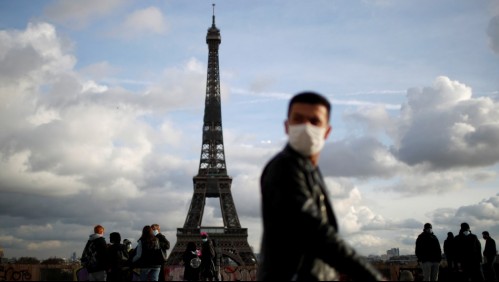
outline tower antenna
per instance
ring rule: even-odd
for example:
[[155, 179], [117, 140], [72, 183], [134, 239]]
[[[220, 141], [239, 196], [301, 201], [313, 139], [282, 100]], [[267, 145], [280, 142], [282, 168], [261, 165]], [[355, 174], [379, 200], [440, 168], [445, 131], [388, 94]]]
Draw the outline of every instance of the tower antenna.
[[215, 26], [215, 3], [212, 4], [213, 8], [212, 6], [213, 11], [212, 20], [212, 26]]

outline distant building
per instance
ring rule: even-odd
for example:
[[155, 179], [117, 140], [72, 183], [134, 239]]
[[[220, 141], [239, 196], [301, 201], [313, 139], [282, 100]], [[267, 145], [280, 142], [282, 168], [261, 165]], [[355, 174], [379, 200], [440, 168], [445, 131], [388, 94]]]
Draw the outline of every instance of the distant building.
[[399, 249], [400, 248], [393, 248], [391, 249], [386, 251], [386, 254], [388, 258], [396, 256], [396, 257], [400, 256]]
[[77, 256], [76, 252], [73, 252], [72, 256], [71, 254], [70, 262], [74, 263], [75, 262], [77, 261]]

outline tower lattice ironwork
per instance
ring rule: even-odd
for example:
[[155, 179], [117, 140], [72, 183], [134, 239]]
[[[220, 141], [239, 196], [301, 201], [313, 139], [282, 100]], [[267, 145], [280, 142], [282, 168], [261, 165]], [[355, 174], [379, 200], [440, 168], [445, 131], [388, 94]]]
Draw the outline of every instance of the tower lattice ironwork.
[[[194, 190], [189, 210], [183, 228], [177, 228], [177, 241], [168, 258], [167, 265], [179, 265], [188, 242], [192, 241], [200, 246], [200, 232], [207, 232], [210, 238], [215, 241], [217, 250], [221, 255], [221, 265], [238, 265], [243, 266], [256, 265], [256, 258], [247, 240], [248, 236], [247, 228], [241, 227], [231, 191], [232, 178], [227, 173], [223, 140], [219, 64], [219, 57], [218, 52], [221, 41], [220, 31], [215, 24], [215, 15], [213, 11], [212, 26], [208, 29], [206, 40], [209, 52], [208, 61], [204, 119], [201, 152], [198, 174], [193, 177]], [[219, 198], [223, 222], [223, 226], [203, 226], [202, 221], [206, 198]]]

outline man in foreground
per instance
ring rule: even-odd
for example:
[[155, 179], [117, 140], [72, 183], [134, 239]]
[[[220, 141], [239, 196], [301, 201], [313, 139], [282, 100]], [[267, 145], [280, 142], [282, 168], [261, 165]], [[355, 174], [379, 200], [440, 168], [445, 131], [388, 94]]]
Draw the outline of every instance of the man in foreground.
[[285, 148], [268, 163], [261, 176], [263, 231], [261, 251], [262, 259], [258, 273], [258, 280], [276, 281], [289, 280], [315, 281], [320, 280], [335, 280], [339, 278], [336, 270], [358, 281], [380, 280], [384, 279], [373, 267], [359, 257], [354, 250], [339, 236], [337, 224], [333, 209], [327, 195], [326, 188], [318, 166], [320, 152], [332, 129], [329, 123], [331, 107], [326, 98], [314, 92], [304, 92], [293, 97], [289, 103], [287, 120], [285, 122], [285, 130], [289, 137], [289, 141]]

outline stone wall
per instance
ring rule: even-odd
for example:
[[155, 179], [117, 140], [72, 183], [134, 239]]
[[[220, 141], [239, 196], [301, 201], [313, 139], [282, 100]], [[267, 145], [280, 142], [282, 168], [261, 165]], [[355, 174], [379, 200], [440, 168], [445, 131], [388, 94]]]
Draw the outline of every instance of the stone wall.
[[77, 280], [75, 275], [77, 269], [82, 267], [78, 265], [54, 265], [32, 264], [2, 264], [0, 267], [0, 281], [52, 281], [57, 280], [61, 281], [68, 280]]
[[[256, 266], [248, 266], [244, 267], [242, 266], [234, 267], [230, 266], [226, 266], [221, 268], [220, 272], [222, 281], [256, 281], [256, 272], [257, 274]], [[172, 267], [174, 266], [165, 268], [165, 281], [182, 281], [183, 277], [184, 267], [180, 266]]]

